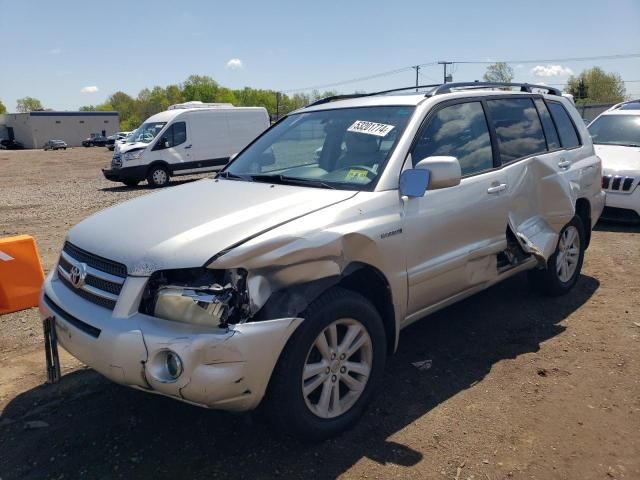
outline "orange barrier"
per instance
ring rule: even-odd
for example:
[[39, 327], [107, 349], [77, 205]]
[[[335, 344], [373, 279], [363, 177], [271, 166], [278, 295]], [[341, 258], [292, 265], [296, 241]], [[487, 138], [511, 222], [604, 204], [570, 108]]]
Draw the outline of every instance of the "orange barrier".
[[36, 306], [38, 305], [40, 289], [44, 280], [44, 273], [40, 262], [34, 238], [26, 235], [4, 238], [0, 238], [0, 315]]

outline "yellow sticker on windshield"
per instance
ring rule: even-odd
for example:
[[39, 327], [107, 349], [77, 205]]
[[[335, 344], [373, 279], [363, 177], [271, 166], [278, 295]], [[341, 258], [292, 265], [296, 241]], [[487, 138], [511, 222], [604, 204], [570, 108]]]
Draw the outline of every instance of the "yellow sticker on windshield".
[[350, 169], [347, 174], [346, 176], [346, 180], [368, 180], [367, 173], [369, 173], [365, 170], [355, 169]]

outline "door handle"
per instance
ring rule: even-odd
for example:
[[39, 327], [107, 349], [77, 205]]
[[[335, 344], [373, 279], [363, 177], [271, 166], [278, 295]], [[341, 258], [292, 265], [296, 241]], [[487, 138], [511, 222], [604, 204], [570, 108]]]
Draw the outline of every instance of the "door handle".
[[561, 159], [559, 163], [557, 164], [559, 168], [564, 169], [566, 169], [570, 167], [571, 165], [571, 161]]
[[487, 189], [487, 193], [492, 194], [500, 193], [501, 192], [507, 189], [507, 184], [501, 183], [501, 184], [494, 186], [491, 187]]
[[184, 147], [186, 149], [190, 149], [192, 146], [192, 144], [189, 145]]

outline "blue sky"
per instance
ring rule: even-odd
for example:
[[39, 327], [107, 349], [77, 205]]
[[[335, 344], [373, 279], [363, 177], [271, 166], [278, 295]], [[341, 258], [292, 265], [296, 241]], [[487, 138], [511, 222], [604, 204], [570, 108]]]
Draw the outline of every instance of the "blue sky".
[[[640, 53], [640, 0], [625, 0], [604, 2], [566, 1], [511, 2], [484, 0], [445, 2], [387, 0], [306, 2], [298, 1], [215, 2], [183, 0], [170, 2], [138, 0], [131, 2], [113, 0], [99, 2], [0, 0], [0, 30], [3, 40], [0, 76], [0, 100], [13, 112], [17, 99], [29, 95], [40, 99], [46, 108], [66, 110], [103, 102], [108, 95], [120, 89], [134, 96], [143, 88], [182, 82], [190, 74], [208, 74], [224, 86], [270, 88], [283, 91], [328, 84], [439, 60], [514, 61], [515, 80], [562, 85], [570, 71], [576, 73], [595, 65], [620, 74], [624, 80], [640, 80], [640, 58], [584, 61], [548, 61], [524, 64], [519, 60], [546, 60]], [[381, 89], [409, 85], [415, 81], [414, 70], [407, 70], [377, 78], [333, 87], [342, 92]], [[453, 80], [468, 81], [481, 78], [487, 65], [456, 64]], [[422, 67], [421, 83], [434, 83], [442, 80], [442, 65]], [[626, 84], [628, 92], [640, 97], [640, 81]]]

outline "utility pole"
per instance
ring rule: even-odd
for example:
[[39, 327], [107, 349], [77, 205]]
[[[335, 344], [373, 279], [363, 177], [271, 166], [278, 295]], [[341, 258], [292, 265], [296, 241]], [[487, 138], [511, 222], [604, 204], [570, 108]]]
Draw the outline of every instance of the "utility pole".
[[276, 121], [280, 120], [279, 119], [279, 112], [280, 96], [280, 92], [276, 92]]
[[443, 73], [443, 83], [447, 83], [448, 80], [452, 80], [451, 79], [450, 75], [448, 78], [447, 73], [447, 65], [451, 65], [455, 62], [443, 61], [438, 61], [438, 64], [442, 64], [444, 72]]
[[418, 91], [419, 79], [420, 64], [412, 67], [416, 72], [415, 82], [416, 86], [416, 92]]

